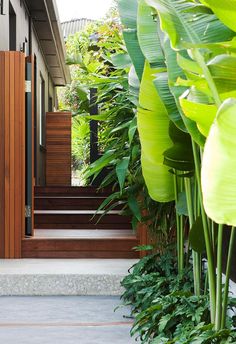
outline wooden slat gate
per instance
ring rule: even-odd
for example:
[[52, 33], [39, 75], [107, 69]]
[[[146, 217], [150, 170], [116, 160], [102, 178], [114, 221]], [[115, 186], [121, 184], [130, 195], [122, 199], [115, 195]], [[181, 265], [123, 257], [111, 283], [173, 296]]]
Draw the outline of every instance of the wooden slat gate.
[[25, 54], [18, 52], [0, 52], [0, 258], [21, 258], [21, 240], [25, 233]]
[[46, 114], [46, 186], [71, 186], [71, 134], [72, 118], [71, 113], [67, 112], [50, 112]]

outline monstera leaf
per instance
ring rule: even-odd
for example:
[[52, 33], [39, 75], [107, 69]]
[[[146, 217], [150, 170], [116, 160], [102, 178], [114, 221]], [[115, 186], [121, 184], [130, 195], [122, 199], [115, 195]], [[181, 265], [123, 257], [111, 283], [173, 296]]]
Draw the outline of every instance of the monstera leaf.
[[235, 207], [236, 201], [236, 136], [236, 99], [231, 98], [225, 101], [219, 109], [214, 123], [211, 128], [209, 135], [207, 139], [204, 151], [202, 165], [202, 186], [204, 207], [208, 216], [216, 222], [222, 224], [226, 224], [236, 226], [236, 211]]
[[157, 70], [151, 69], [149, 63], [146, 61], [143, 77], [140, 88], [140, 95], [139, 99], [140, 107], [138, 110], [138, 127], [142, 149], [142, 168], [143, 174], [150, 196], [155, 200], [161, 202], [167, 202], [174, 199], [173, 176], [168, 172], [169, 168], [163, 164], [163, 152], [172, 146], [172, 142], [169, 136], [169, 120], [166, 108], [165, 107], [158, 94], [153, 82]]

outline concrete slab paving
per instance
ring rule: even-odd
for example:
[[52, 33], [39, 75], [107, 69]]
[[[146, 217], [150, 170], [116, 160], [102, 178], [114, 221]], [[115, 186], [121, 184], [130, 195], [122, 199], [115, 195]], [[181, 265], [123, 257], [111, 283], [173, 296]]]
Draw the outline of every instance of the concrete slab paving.
[[0, 342], [8, 344], [55, 344], [112, 344], [128, 344], [137, 343], [135, 340], [130, 338], [129, 332], [132, 324], [132, 319], [123, 316], [129, 316], [129, 309], [121, 307], [115, 313], [114, 310], [120, 303], [119, 297], [91, 297], [81, 296], [79, 297], [0, 297]]
[[99, 275], [103, 274], [116, 275], [126, 275], [129, 268], [139, 260], [133, 259], [0, 259], [0, 275], [4, 275], [6, 274], [10, 275], [19, 274], [25, 275], [26, 274], [80, 274]]
[[123, 291], [119, 283], [127, 273], [129, 268], [138, 260], [132, 259], [20, 259], [18, 260], [0, 260], [0, 296], [24, 296], [45, 296], [68, 295], [120, 295]]

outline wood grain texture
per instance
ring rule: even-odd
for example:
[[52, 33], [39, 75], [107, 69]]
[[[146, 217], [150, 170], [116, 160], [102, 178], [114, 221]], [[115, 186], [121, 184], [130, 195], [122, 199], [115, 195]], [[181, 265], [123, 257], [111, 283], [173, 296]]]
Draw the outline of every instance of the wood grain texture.
[[56, 186], [48, 187], [36, 186], [35, 189], [35, 196], [66, 196], [72, 196], [81, 197], [85, 196], [92, 197], [106, 197], [118, 190], [113, 190], [110, 188], [102, 189], [98, 189], [91, 186], [80, 187], [78, 186]]
[[27, 239], [23, 240], [23, 257], [26, 258], [96, 258], [138, 258], [138, 253], [132, 250], [134, 246], [137, 246], [138, 242], [135, 238], [132, 239], [124, 237], [125, 238], [93, 239]]
[[[34, 203], [35, 182], [34, 174], [35, 156], [35, 139], [34, 135], [35, 135], [34, 129], [35, 125], [35, 79], [35, 70], [34, 66], [35, 60], [34, 56], [28, 56], [25, 61], [31, 63], [31, 103], [32, 123], [31, 131], [32, 139], [32, 149], [31, 153], [32, 165], [32, 169], [33, 173], [32, 178], [32, 208], [33, 210], [35, 206]], [[32, 230], [32, 235], [34, 235], [34, 213], [32, 210], [31, 219], [32, 223], [32, 227], [31, 232]]]
[[1, 123], [0, 136], [0, 217], [0, 257], [5, 258], [21, 258], [21, 242], [25, 219], [24, 217], [25, 195], [25, 88], [25, 54], [18, 52], [0, 52], [0, 119]]
[[71, 113], [53, 112], [46, 114], [46, 185], [48, 186], [71, 185], [71, 122], [72, 120]]

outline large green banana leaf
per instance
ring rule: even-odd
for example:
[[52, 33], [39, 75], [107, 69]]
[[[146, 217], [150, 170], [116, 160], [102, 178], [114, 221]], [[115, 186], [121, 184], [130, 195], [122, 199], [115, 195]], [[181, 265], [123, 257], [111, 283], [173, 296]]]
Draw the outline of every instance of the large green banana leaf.
[[134, 29], [136, 29], [137, 25], [137, 16], [138, 4], [138, 0], [128, 0], [130, 1], [124, 0], [119, 0], [118, 3], [118, 7], [121, 20], [122, 24], [127, 28]]
[[128, 52], [133, 63], [135, 70], [140, 81], [141, 81], [142, 77], [145, 60], [145, 59], [141, 50], [139, 44], [137, 36], [137, 30], [135, 29], [127, 29], [123, 31], [123, 35], [127, 49]]
[[173, 143], [173, 146], [165, 151], [163, 155], [164, 155], [164, 164], [179, 171], [188, 171], [190, 172], [194, 170], [194, 163], [192, 147], [191, 140], [191, 136], [188, 134], [182, 131], [175, 126], [173, 122], [170, 122], [169, 135]]
[[180, 98], [180, 103], [185, 116], [196, 122], [199, 130], [205, 137], [207, 137], [211, 126], [216, 116], [217, 111], [217, 107], [215, 105], [211, 105], [189, 101], [189, 100], [184, 98]]
[[136, 101], [136, 105], [138, 105], [139, 92], [140, 86], [140, 82], [136, 72], [134, 66], [131, 66], [128, 77], [129, 87], [129, 91], [130, 89], [131, 96], [135, 97]]
[[157, 70], [151, 69], [149, 63], [146, 62], [144, 70], [143, 77], [140, 88], [140, 94], [139, 101], [140, 107], [138, 110], [138, 127], [142, 149], [142, 168], [143, 174], [150, 196], [155, 200], [161, 202], [167, 202], [174, 199], [173, 176], [168, 172], [168, 167], [163, 164], [164, 157], [163, 156], [164, 151], [172, 146], [172, 142], [169, 136], [169, 120], [167, 111], [157, 92], [153, 82]]
[[166, 107], [170, 120], [178, 127], [182, 130], [184, 131], [185, 130], [185, 126], [177, 105], [176, 106], [176, 101], [172, 93], [171, 94], [171, 89], [169, 85], [168, 73], [166, 72], [162, 72], [158, 73], [156, 78], [154, 81], [154, 83], [161, 98]]
[[236, 99], [231, 98], [226, 100], [221, 106], [218, 111], [216, 119], [212, 126], [208, 137], [206, 143], [203, 156], [201, 178], [202, 176], [202, 183], [203, 199], [204, 205], [207, 215], [217, 223], [236, 226], [236, 133]]
[[202, 3], [210, 7], [212, 10], [223, 23], [233, 30], [236, 31], [236, 1], [234, 0], [200, 0]]
[[236, 81], [236, 57], [234, 56], [229, 55], [225, 54], [222, 54], [215, 57], [208, 62], [208, 66], [210, 70], [213, 77], [221, 79], [233, 80]]
[[152, 68], [159, 67], [165, 67], [164, 58], [161, 45], [160, 39], [158, 33], [158, 26], [156, 20], [154, 20], [152, 12], [154, 11], [147, 5], [145, 0], [140, 0], [138, 5], [137, 28], [137, 32], [139, 44], [142, 51], [146, 59], [150, 64]]
[[184, 0], [145, 0], [148, 4], [156, 9], [160, 18], [162, 28], [169, 36], [173, 47], [179, 49], [185, 49], [187, 43], [193, 43], [208, 42], [206, 43], [224, 41], [229, 39], [234, 36], [234, 33], [223, 24], [210, 10], [194, 1]]
[[[185, 126], [178, 108], [177, 108], [175, 99], [171, 92], [168, 80], [166, 60], [164, 53], [169, 54], [169, 51], [165, 53], [165, 47], [163, 42], [164, 38], [164, 34], [161, 32], [159, 18], [154, 21], [153, 16], [153, 10], [147, 5], [145, 0], [140, 0], [139, 2], [138, 17], [137, 22], [138, 38], [141, 49], [144, 55], [150, 64], [152, 68], [159, 67], [157, 78], [154, 82], [157, 89], [158, 93], [166, 107], [168, 114], [170, 118], [181, 130], [185, 130]], [[172, 67], [172, 74], [173, 72], [173, 66]]]
[[139, 44], [137, 34], [137, 22], [138, 4], [138, 0], [129, 0], [131, 1], [123, 0], [119, 0], [118, 3], [119, 12], [122, 23], [125, 27], [123, 31], [123, 35], [127, 50], [130, 57], [134, 66], [136, 73], [141, 82], [145, 59]]
[[[205, 140], [203, 136], [200, 132], [195, 122], [184, 115], [184, 114], [179, 103], [179, 99], [182, 94], [186, 91], [186, 87], [177, 86], [176, 83], [179, 77], [185, 77], [183, 70], [179, 66], [177, 62], [177, 55], [176, 51], [172, 49], [170, 45], [170, 40], [166, 34], [162, 42], [163, 42], [163, 48], [165, 56], [167, 66], [167, 70], [169, 83], [169, 88], [174, 98], [176, 105], [175, 111], [172, 111], [169, 115], [171, 119], [175, 124], [179, 128], [184, 131], [188, 131], [196, 143], [197, 142], [200, 146], [204, 146]], [[162, 92], [168, 95], [168, 92]], [[159, 80], [159, 84], [161, 88], [161, 86]], [[170, 103], [169, 99], [168, 101], [169, 105]]]
[[[207, 137], [211, 126], [216, 116], [217, 111], [217, 107], [212, 104], [213, 100], [206, 96], [209, 92], [206, 81], [202, 81], [202, 72], [197, 67], [195, 62], [189, 59], [184, 58], [180, 54], [178, 57], [178, 61], [181, 66], [186, 72], [190, 80], [201, 80], [205, 85], [205, 92], [206, 90], [205, 99], [203, 96], [199, 97], [200, 92], [196, 95], [192, 96], [192, 99], [181, 97], [180, 99], [180, 103], [185, 116], [193, 120], [197, 123], [198, 128], [203, 135]], [[221, 54], [209, 60], [207, 64], [212, 76], [213, 77], [219, 93], [222, 100], [224, 100], [235, 94], [236, 84], [236, 57], [231, 55]], [[198, 83], [194, 83], [198, 88]], [[200, 87], [204, 90], [204, 87]]]

